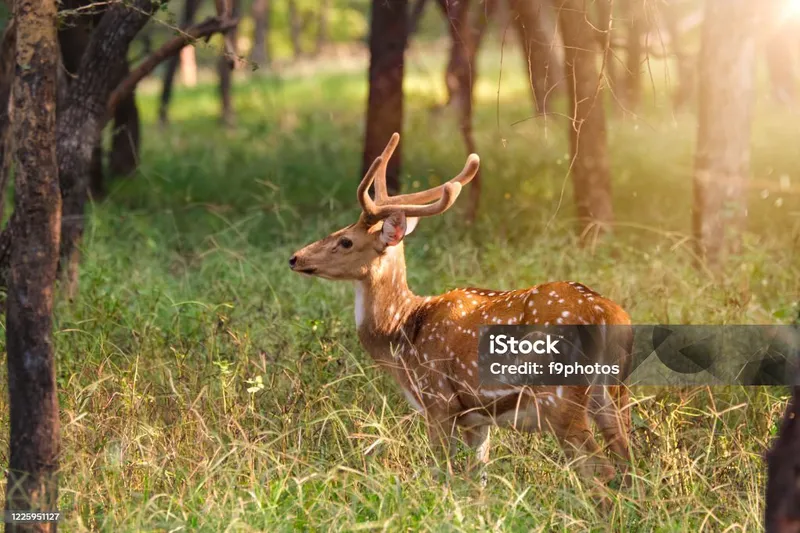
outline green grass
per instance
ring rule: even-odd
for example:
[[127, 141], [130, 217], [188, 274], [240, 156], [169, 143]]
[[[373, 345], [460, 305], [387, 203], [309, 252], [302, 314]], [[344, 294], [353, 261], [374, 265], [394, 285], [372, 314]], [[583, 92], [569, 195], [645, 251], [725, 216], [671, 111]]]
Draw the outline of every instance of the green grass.
[[[133, 179], [116, 181], [108, 198], [90, 209], [77, 299], [57, 302], [56, 335], [63, 441], [60, 509], [66, 513], [65, 531], [281, 531], [285, 530], [576, 531], [755, 531], [761, 526], [764, 474], [762, 458], [786, 401], [782, 389], [635, 390], [635, 487], [610, 494], [614, 505], [609, 515], [600, 514], [551, 437], [495, 430], [489, 486], [483, 493], [473, 481], [458, 476], [448, 486], [433, 479], [423, 427], [389, 378], [377, 371], [356, 340], [350, 286], [293, 276], [286, 261], [295, 249], [356, 219], [365, 78], [362, 70], [307, 78], [253, 79], [236, 84], [237, 130], [218, 128], [216, 88], [178, 89], [169, 130], [155, 127], [155, 94], [139, 97], [145, 124], [141, 170]], [[531, 111], [516, 55], [505, 57], [498, 98], [499, 49], [489, 49], [481, 60], [486, 72], [478, 87], [476, 128], [485, 177], [483, 211], [474, 227], [464, 226], [460, 205], [443, 216], [423, 221], [407, 244], [410, 284], [418, 293], [434, 293], [465, 284], [514, 289], [556, 279], [577, 279], [621, 303], [637, 323], [784, 323], [797, 313], [800, 155], [795, 120], [761, 102], [753, 134], [753, 183], [745, 248], [718, 279], [692, 268], [688, 245], [695, 118], [689, 114], [673, 116], [663, 93], [648, 91], [648, 108], [639, 118], [610, 118], [616, 233], [596, 251], [576, 247], [564, 120], [524, 120]], [[414, 54], [409, 78], [403, 171], [406, 185], [436, 183], [460, 171], [464, 155], [452, 115], [432, 119], [425, 109], [442, 95], [440, 59]], [[1, 427], [7, 428], [7, 405], [0, 405]], [[7, 450], [6, 428], [0, 446]]]

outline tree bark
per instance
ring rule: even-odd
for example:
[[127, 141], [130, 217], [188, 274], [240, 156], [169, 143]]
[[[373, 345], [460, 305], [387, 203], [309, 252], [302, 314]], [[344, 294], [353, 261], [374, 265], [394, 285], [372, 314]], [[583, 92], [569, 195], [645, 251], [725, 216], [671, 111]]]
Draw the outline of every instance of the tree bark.
[[784, 416], [779, 435], [766, 455], [767, 471], [765, 518], [765, 533], [784, 533], [800, 531], [800, 423], [800, 387], [793, 387], [791, 398]]
[[[52, 329], [53, 296], [59, 247], [59, 223], [61, 212], [56, 151], [56, 109], [58, 54], [56, 23], [57, 8], [55, 0], [18, 0], [15, 7], [17, 30], [16, 57], [16, 76], [13, 87], [14, 115], [11, 123], [16, 173], [14, 235], [12, 240], [6, 318], [6, 340], [10, 415], [9, 458], [5, 510], [33, 510], [56, 511], [58, 502], [58, 467], [60, 448], [60, 430]], [[6, 531], [56, 531], [56, 523], [8, 524]]]
[[[113, 176], [127, 176], [133, 173], [138, 166], [140, 150], [140, 124], [138, 111], [135, 98], [135, 92], [131, 92], [115, 108], [111, 150], [109, 158], [109, 169]], [[127, 62], [122, 77], [123, 78], [129, 73]]]
[[251, 13], [255, 23], [254, 38], [254, 43], [250, 58], [252, 62], [259, 66], [268, 66], [271, 60], [271, 50], [269, 46], [268, 34], [270, 25], [271, 5], [270, 0], [254, 0]]
[[76, 291], [79, 256], [78, 247], [82, 237], [84, 224], [84, 210], [87, 197], [87, 180], [92, 162], [92, 153], [99, 140], [105, 122], [109, 95], [121, 78], [125, 68], [127, 52], [130, 42], [148, 21], [158, 5], [150, 0], [132, 0], [131, 4], [112, 4], [92, 34], [86, 50], [81, 59], [77, 77], [72, 82], [57, 123], [57, 145], [58, 165], [62, 199], [61, 253], [59, 267], [68, 280], [67, 292], [71, 295]]
[[598, 233], [610, 230], [613, 217], [609, 163], [607, 153], [606, 123], [602, 97], [602, 87], [599, 83], [596, 56], [597, 29], [593, 26], [586, 10], [586, 3], [581, 0], [558, 0], [559, 21], [565, 48], [565, 74], [568, 90], [570, 123], [569, 134], [571, 157], [571, 172], [581, 238], [585, 241]]
[[554, 85], [555, 76], [549, 72], [551, 67], [550, 60], [553, 36], [546, 33], [542, 24], [542, 20], [544, 5], [538, 0], [509, 0], [509, 6], [516, 31], [519, 39], [522, 52], [528, 73], [528, 77], [534, 108], [538, 113], [544, 114], [548, 113], [548, 101], [551, 89]]
[[[168, 61], [164, 76], [159, 109], [159, 120], [162, 125], [168, 124], [168, 111], [173, 89], [175, 75], [180, 62], [180, 55], [173, 55]], [[199, 0], [185, 0], [180, 22], [181, 29], [186, 29], [193, 23], [199, 4]]]
[[745, 197], [745, 181], [750, 167], [750, 136], [754, 97], [755, 43], [753, 22], [756, 12], [750, 0], [707, 0], [701, 42], [698, 130], [694, 177], [693, 229], [698, 260], [705, 258], [712, 267], [720, 264], [728, 254], [738, 252], [746, 212]]
[[[362, 163], [362, 175], [366, 173], [375, 158], [380, 155], [389, 139], [394, 132], [402, 133], [403, 115], [403, 95], [404, 55], [407, 37], [407, 0], [372, 0], [371, 22], [369, 40], [370, 55], [369, 78], [369, 93], [367, 107], [365, 145]], [[403, 143], [402, 139], [387, 167], [387, 187], [390, 193], [398, 193], [400, 186], [399, 177]]]

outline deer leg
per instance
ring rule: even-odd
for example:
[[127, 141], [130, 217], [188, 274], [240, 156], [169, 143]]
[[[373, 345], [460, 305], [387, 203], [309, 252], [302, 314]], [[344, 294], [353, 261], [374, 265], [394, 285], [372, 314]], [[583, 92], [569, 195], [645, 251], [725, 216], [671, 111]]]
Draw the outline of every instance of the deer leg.
[[594, 386], [590, 394], [590, 412], [601, 433], [606, 444], [611, 453], [615, 463], [624, 475], [624, 484], [629, 484], [627, 473], [630, 459], [629, 442], [628, 436], [630, 411], [627, 405], [628, 399], [627, 390], [623, 387], [611, 386], [607, 387]]
[[568, 459], [574, 460], [579, 473], [587, 480], [598, 480], [604, 484], [615, 476], [614, 468], [604, 454], [590, 431], [586, 420], [572, 422], [570, 426], [562, 435], [558, 435]]
[[430, 447], [440, 473], [445, 473], [451, 477], [453, 474], [452, 463], [456, 451], [454, 429], [454, 423], [450, 420], [444, 420], [431, 417], [429, 412], [429, 419], [427, 425], [427, 429]]
[[470, 457], [468, 464], [468, 472], [472, 472], [475, 467], [480, 466], [480, 482], [482, 487], [486, 487], [488, 480], [486, 469], [489, 460], [490, 438], [490, 425], [481, 426], [466, 428], [462, 428], [462, 433], [466, 444], [475, 451], [474, 457]]

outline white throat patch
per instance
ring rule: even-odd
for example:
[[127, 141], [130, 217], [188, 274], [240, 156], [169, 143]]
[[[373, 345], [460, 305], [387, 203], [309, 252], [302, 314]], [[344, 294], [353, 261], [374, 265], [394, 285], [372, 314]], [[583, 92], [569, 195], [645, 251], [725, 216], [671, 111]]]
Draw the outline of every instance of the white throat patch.
[[360, 327], [364, 321], [366, 314], [366, 296], [364, 287], [362, 283], [358, 281], [354, 282], [355, 292], [355, 319], [357, 327]]

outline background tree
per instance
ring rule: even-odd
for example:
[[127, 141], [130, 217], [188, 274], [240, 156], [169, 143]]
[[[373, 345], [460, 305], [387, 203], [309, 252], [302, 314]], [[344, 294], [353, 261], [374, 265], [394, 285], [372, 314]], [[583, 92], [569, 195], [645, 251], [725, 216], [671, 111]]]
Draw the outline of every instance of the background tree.
[[753, 19], [756, 15], [753, 3], [746, 0], [707, 0], [701, 42], [697, 147], [695, 159], [694, 185], [693, 227], [698, 257], [705, 258], [712, 266], [723, 260], [726, 254], [739, 252], [745, 212], [745, 183], [750, 165], [750, 137], [754, 94], [755, 44]]
[[[173, 89], [174, 82], [174, 78], [181, 60], [180, 56], [176, 54], [170, 58], [167, 62], [163, 80], [159, 111], [159, 119], [162, 125], [168, 123], [168, 111]], [[183, 6], [180, 19], [179, 27], [184, 30], [188, 28], [194, 21], [200, 2], [200, 0], [185, 0]], [[264, 2], [269, 0], [260, 0]]]
[[[56, 94], [58, 55], [56, 27], [56, 4], [54, 0], [19, 0], [15, 6], [16, 36], [16, 74], [13, 86], [13, 115], [11, 123], [15, 172], [15, 233], [11, 251], [6, 317], [6, 340], [10, 413], [9, 457], [6, 494], [6, 510], [56, 510], [58, 501], [57, 475], [60, 449], [60, 430], [52, 329], [53, 294], [59, 251], [61, 204], [56, 153]], [[6, 531], [56, 531], [55, 523], [39, 523], [27, 525], [8, 524]]]
[[[372, 0], [372, 8], [369, 41], [370, 56], [369, 73], [369, 91], [366, 118], [365, 145], [362, 162], [363, 175], [377, 156], [381, 154], [386, 143], [394, 132], [402, 133], [403, 115], [403, 98], [404, 56], [407, 38], [407, 0]], [[387, 167], [387, 187], [390, 193], [397, 193], [400, 187], [399, 176], [402, 157], [402, 139]]]
[[592, 24], [590, 14], [586, 9], [587, 4], [579, 0], [559, 0], [557, 4], [561, 31], [565, 50], [565, 78], [569, 103], [569, 135], [571, 159], [571, 174], [581, 235], [585, 238], [600, 231], [607, 231], [613, 219], [610, 172], [607, 151], [606, 121], [602, 101], [602, 87], [599, 83], [596, 47], [600, 30]]
[[254, 28], [253, 47], [250, 56], [250, 60], [258, 66], [267, 66], [271, 60], [271, 50], [269, 44], [269, 36], [270, 18], [272, 5], [271, 0], [253, 0], [251, 8], [251, 15], [254, 21]]
[[560, 70], [554, 53], [556, 37], [555, 28], [547, 29], [548, 5], [544, 0], [509, 0], [509, 6], [516, 31], [518, 36], [528, 78], [534, 107], [536, 111], [543, 114], [549, 111], [549, 102], [557, 95], [552, 92], [560, 78]]

